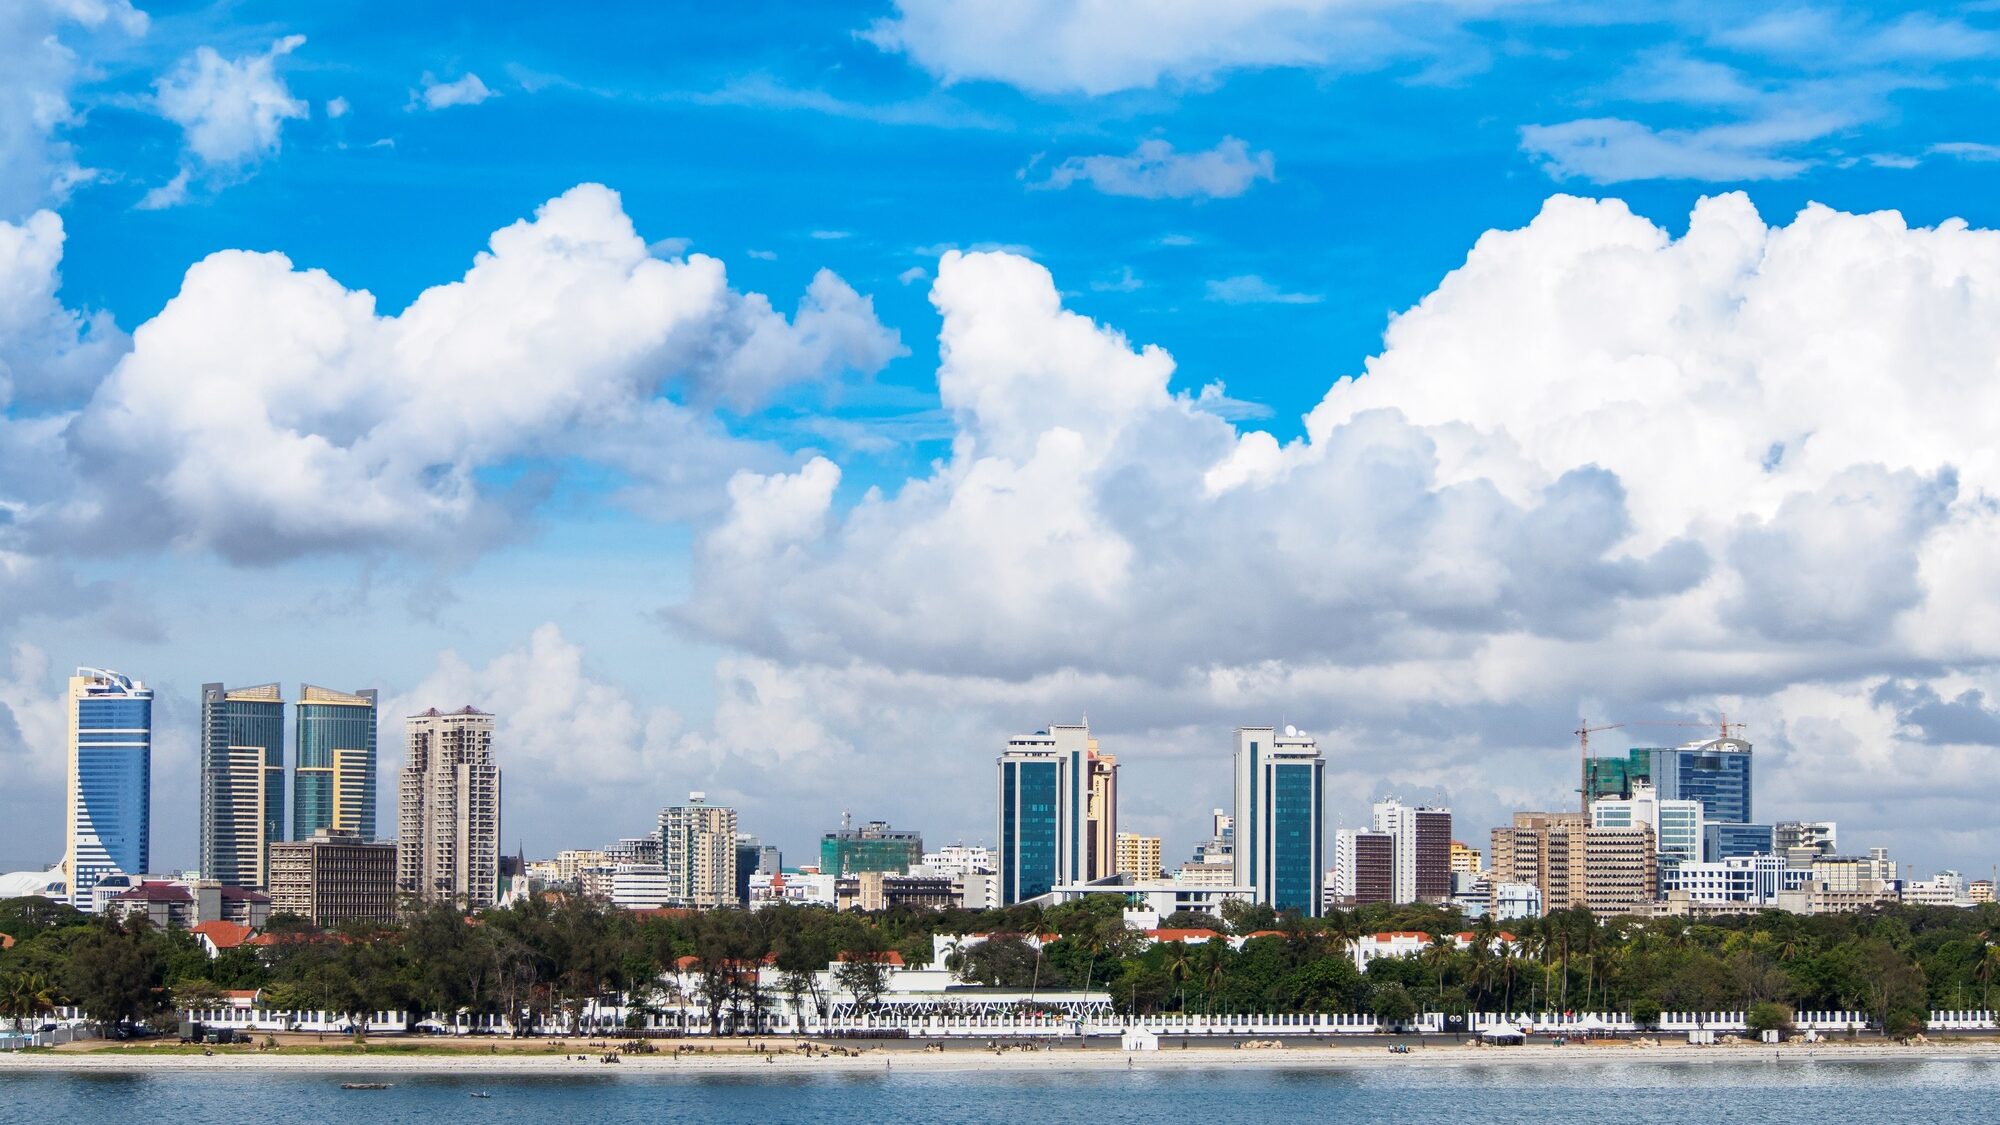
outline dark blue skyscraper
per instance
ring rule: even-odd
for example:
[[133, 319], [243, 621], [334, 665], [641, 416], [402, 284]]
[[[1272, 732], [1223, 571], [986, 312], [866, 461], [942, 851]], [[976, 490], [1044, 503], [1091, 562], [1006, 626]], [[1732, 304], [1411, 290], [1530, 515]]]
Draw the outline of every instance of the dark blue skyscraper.
[[131, 678], [106, 669], [78, 668], [68, 688], [69, 777], [67, 840], [64, 868], [71, 904], [85, 910], [92, 909], [92, 890], [103, 877], [115, 874], [137, 876], [146, 873], [150, 862], [150, 760], [153, 692]]
[[1056, 885], [1083, 882], [1085, 877], [1089, 731], [1084, 725], [1053, 725], [1037, 734], [1010, 738], [1006, 752], [999, 758], [999, 887], [1001, 903], [1010, 904], [1046, 894]]
[[201, 876], [235, 887], [262, 889], [268, 881], [268, 845], [285, 839], [284, 701], [276, 683], [228, 690], [222, 683], [209, 683], [202, 689], [199, 813], [199, 851]]

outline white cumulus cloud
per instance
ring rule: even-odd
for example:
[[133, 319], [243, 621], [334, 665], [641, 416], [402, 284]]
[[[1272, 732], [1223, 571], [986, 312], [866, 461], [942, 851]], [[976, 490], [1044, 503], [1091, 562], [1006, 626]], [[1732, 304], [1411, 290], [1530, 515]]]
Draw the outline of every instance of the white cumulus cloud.
[[[1941, 863], [2000, 847], [2000, 833], [1980, 828], [1942, 848], [1922, 831], [1925, 806], [1972, 824], [1949, 800], [2000, 763], [1982, 707], [2000, 694], [2000, 611], [1987, 562], [2000, 546], [2000, 461], [1986, 431], [2000, 401], [2000, 233], [1813, 208], [1774, 226], [1739, 195], [1702, 201], [1679, 239], [1616, 203], [1554, 197], [1526, 229], [1489, 232], [1433, 293], [1391, 322], [1380, 354], [1330, 388], [1293, 441], [1237, 425], [1170, 387], [1173, 359], [1065, 309], [1048, 272], [1012, 254], [945, 254], [931, 295], [941, 315], [939, 392], [955, 428], [950, 454], [925, 475], [839, 504], [832, 461], [732, 481], [730, 511], [697, 544], [695, 589], [674, 620], [737, 651], [728, 678], [754, 674], [756, 699], [782, 700], [790, 730], [821, 754], [895, 764], [925, 761], [939, 729], [993, 732], [1078, 713], [1182, 767], [1255, 715], [1321, 731], [1343, 786], [1431, 793], [1456, 804], [1474, 834], [1515, 806], [1563, 801], [1575, 766], [1562, 734], [1580, 713], [1619, 719], [1728, 712], [1748, 721], [1764, 755], [1760, 815], [1836, 817], [1858, 838]], [[952, 783], [976, 792], [990, 757], [965, 755]], [[1219, 769], [1188, 798], [1198, 808], [1227, 788]]]
[[59, 437], [86, 485], [72, 496], [43, 497], [20, 521], [39, 543], [134, 544], [147, 540], [210, 547], [233, 559], [277, 559], [305, 552], [480, 541], [500, 532], [500, 500], [479, 482], [480, 470], [518, 458], [572, 456], [614, 464], [642, 482], [682, 473], [676, 446], [711, 453], [730, 444], [692, 410], [660, 396], [671, 385], [693, 399], [751, 405], [789, 383], [878, 368], [902, 349], [894, 333], [875, 321], [869, 301], [828, 272], [817, 276], [789, 321], [762, 296], [731, 290], [721, 261], [698, 254], [667, 262], [651, 255], [611, 190], [584, 184], [497, 233], [461, 280], [427, 289], [399, 314], [383, 314], [372, 296], [271, 252], [219, 251], [193, 266], [168, 306], [134, 332], [133, 346]]

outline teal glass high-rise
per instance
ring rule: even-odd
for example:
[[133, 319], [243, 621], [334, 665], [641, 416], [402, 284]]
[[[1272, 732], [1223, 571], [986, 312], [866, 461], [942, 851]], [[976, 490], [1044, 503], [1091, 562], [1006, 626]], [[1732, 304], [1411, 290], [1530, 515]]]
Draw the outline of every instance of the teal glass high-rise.
[[358, 833], [364, 840], [377, 839], [377, 692], [372, 689], [349, 693], [336, 691], [304, 684], [296, 708], [292, 821], [294, 840], [308, 840], [322, 828]]
[[277, 683], [232, 689], [211, 682], [202, 688], [199, 813], [199, 851], [201, 875], [229, 886], [261, 890], [267, 883], [269, 844], [285, 839], [284, 701]]

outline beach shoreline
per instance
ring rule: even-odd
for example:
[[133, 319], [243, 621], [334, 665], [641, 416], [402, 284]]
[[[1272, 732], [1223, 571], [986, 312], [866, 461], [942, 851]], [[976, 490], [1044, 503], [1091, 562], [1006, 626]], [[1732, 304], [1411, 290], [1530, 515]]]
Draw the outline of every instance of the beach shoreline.
[[1897, 1044], [1879, 1042], [1724, 1046], [1598, 1044], [1555, 1047], [1543, 1043], [1517, 1047], [1428, 1046], [1397, 1054], [1380, 1045], [1296, 1045], [1255, 1049], [1209, 1046], [1126, 1052], [1113, 1045], [1000, 1050], [959, 1047], [943, 1051], [857, 1046], [852, 1055], [743, 1050], [624, 1056], [616, 1063], [603, 1063], [601, 1052], [568, 1054], [287, 1055], [281, 1052], [219, 1053], [213, 1056], [151, 1052], [142, 1046], [91, 1051], [18, 1052], [0, 1055], [0, 1075], [35, 1073], [148, 1072], [225, 1073], [294, 1073], [523, 1076], [712, 1075], [885, 1073], [991, 1073], [1047, 1070], [1356, 1069], [1622, 1064], [1766, 1065], [1856, 1061], [2000, 1060], [2000, 1042]]

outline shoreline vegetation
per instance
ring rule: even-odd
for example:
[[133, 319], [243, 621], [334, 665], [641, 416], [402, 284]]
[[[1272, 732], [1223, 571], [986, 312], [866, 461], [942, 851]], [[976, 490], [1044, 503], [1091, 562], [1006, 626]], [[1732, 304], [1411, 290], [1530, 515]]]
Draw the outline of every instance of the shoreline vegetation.
[[1692, 1066], [1795, 1065], [1848, 1062], [1924, 1062], [1954, 1060], [2000, 1061], [2000, 1038], [1944, 1042], [1695, 1045], [1619, 1040], [1552, 1046], [1544, 1042], [1515, 1047], [1451, 1045], [1413, 1046], [1407, 1054], [1392, 1053], [1379, 1043], [1164, 1047], [1158, 1051], [1123, 1051], [1114, 1043], [998, 1048], [965, 1044], [944, 1051], [873, 1046], [797, 1051], [797, 1040], [766, 1041], [757, 1049], [707, 1047], [682, 1052], [624, 1056], [617, 1065], [603, 1065], [601, 1051], [510, 1050], [488, 1053], [427, 1045], [389, 1043], [315, 1049], [301, 1045], [271, 1050], [218, 1050], [209, 1055], [158, 1045], [101, 1045], [0, 1054], [0, 1075], [72, 1072], [313, 1073], [575, 1077], [638, 1074], [958, 1073], [1062, 1070], [1309, 1069], [1471, 1067], [1566, 1065], [1679, 1064]]
[[[609, 1003], [622, 1030], [658, 1030], [720, 1042], [754, 1030], [796, 1026], [799, 1013], [866, 1015], [893, 1003], [898, 966], [948, 971], [954, 1001], [1008, 995], [1017, 1015], [1051, 1018], [1035, 994], [1101, 995], [1111, 1013], [1227, 1017], [1234, 1013], [1365, 1015], [1388, 1026], [1408, 1025], [1419, 1013], [1624, 1012], [1640, 1027], [1656, 1026], [1665, 1012], [1744, 1012], [1747, 1029], [1791, 1034], [1797, 1012], [1859, 1012], [1870, 1030], [1901, 1040], [1926, 1032], [1932, 1013], [1993, 1009], [2000, 977], [2000, 908], [1885, 906], [1836, 915], [1798, 916], [1777, 912], [1699, 919], [1597, 918], [1579, 908], [1503, 922], [1433, 906], [1369, 906], [1308, 918], [1232, 901], [1217, 916], [1171, 915], [1150, 932], [1128, 928], [1115, 895], [1044, 908], [1023, 905], [982, 912], [905, 907], [871, 913], [794, 906], [629, 912], [587, 897], [551, 893], [472, 914], [446, 904], [409, 909], [399, 923], [319, 928], [276, 914], [251, 941], [211, 948], [186, 930], [81, 913], [49, 900], [0, 900], [0, 931], [14, 940], [0, 951], [0, 1019], [32, 1027], [62, 1006], [88, 1013], [112, 1039], [140, 1024], [173, 1035], [181, 1013], [211, 1011], [249, 996], [265, 1012], [329, 1012], [366, 1027], [371, 1013], [433, 1013], [575, 1039], [612, 1030], [595, 1014]], [[1404, 955], [1361, 957], [1359, 943], [1382, 932], [1408, 939]]]

